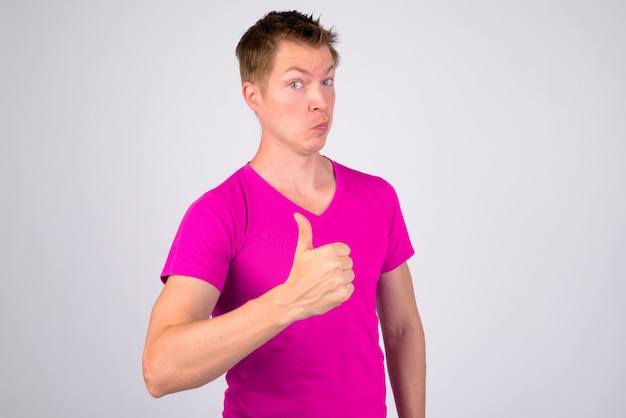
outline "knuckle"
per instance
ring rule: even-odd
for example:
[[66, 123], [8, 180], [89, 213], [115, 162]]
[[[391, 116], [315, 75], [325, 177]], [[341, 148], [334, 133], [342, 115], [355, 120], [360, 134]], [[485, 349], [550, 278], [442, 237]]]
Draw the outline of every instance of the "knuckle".
[[328, 264], [329, 268], [334, 271], [334, 270], [338, 270], [342, 269], [342, 265], [341, 260], [335, 258], [331, 260], [330, 260]]
[[329, 279], [329, 287], [332, 289], [341, 289], [345, 282], [345, 279], [340, 275], [335, 275]]
[[326, 257], [334, 257], [334, 256], [336, 252], [335, 248], [331, 245], [327, 245], [319, 248], [321, 254]]
[[342, 291], [343, 299], [344, 301], [350, 298], [354, 291], [354, 285], [351, 283], [344, 285]]

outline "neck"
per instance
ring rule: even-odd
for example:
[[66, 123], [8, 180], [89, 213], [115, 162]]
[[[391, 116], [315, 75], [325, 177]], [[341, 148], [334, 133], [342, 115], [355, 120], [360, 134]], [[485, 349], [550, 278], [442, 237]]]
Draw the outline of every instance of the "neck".
[[285, 156], [281, 156], [275, 155], [268, 159], [263, 153], [258, 152], [249, 164], [258, 174], [272, 185], [276, 184], [285, 186], [290, 185], [300, 188], [315, 188], [316, 184], [328, 182], [329, 174], [333, 177], [332, 164], [327, 158], [316, 152], [310, 155], [302, 156], [293, 155]]
[[257, 153], [250, 163], [251, 167], [270, 185], [291, 201], [312, 212], [318, 214], [324, 211], [332, 199], [336, 185], [333, 167], [330, 160], [318, 153], [305, 156], [293, 156], [277, 159], [275, 155], [272, 159], [265, 158], [262, 153]]

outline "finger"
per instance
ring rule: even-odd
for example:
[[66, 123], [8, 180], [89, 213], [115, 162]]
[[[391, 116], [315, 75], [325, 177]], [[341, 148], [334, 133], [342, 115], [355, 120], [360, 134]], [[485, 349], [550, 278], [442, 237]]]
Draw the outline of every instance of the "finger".
[[352, 284], [355, 278], [355, 272], [354, 274], [353, 270], [347, 270], [343, 273], [345, 273], [346, 281], [347, 279], [346, 284]]
[[336, 269], [337, 271], [341, 271], [352, 270], [354, 263], [351, 257], [347, 256], [336, 256], [335, 258], [337, 263], [336, 265]]
[[342, 257], [346, 260], [343, 261], [344, 270], [352, 270], [353, 266], [354, 266], [352, 258], [348, 257]]
[[345, 286], [345, 290], [347, 293], [346, 301], [348, 299], [349, 299], [354, 292], [355, 291], [355, 287], [353, 283], [351, 282], [352, 283], [347, 283]]
[[349, 246], [345, 244], [340, 242], [335, 242], [337, 243], [328, 244], [325, 246], [331, 247], [334, 255], [340, 257], [346, 257], [350, 255], [351, 251], [350, 247]]
[[313, 249], [312, 240], [312, 227], [310, 223], [307, 218], [303, 215], [299, 213], [294, 213], [294, 218], [298, 226], [298, 238], [295, 253], [298, 254], [304, 251]]

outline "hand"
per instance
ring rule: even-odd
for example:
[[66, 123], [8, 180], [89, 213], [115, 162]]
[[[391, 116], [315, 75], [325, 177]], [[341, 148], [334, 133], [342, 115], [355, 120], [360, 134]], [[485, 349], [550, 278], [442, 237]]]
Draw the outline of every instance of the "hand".
[[295, 213], [294, 217], [298, 226], [298, 237], [292, 269], [284, 285], [284, 289], [289, 297], [292, 306], [300, 308], [298, 312], [299, 319], [322, 314], [346, 301], [352, 294], [354, 290], [353, 280], [355, 276], [352, 269], [354, 261], [349, 257], [350, 249], [345, 243], [332, 243], [313, 249], [312, 240], [312, 228], [308, 219], [299, 213]]

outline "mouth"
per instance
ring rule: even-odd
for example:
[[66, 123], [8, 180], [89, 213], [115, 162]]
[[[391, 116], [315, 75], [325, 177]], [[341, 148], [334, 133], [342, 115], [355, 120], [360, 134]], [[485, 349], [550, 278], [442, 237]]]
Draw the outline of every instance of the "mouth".
[[329, 126], [329, 122], [327, 121], [325, 121], [314, 126], [312, 129], [316, 131], [324, 132], [328, 130]]

